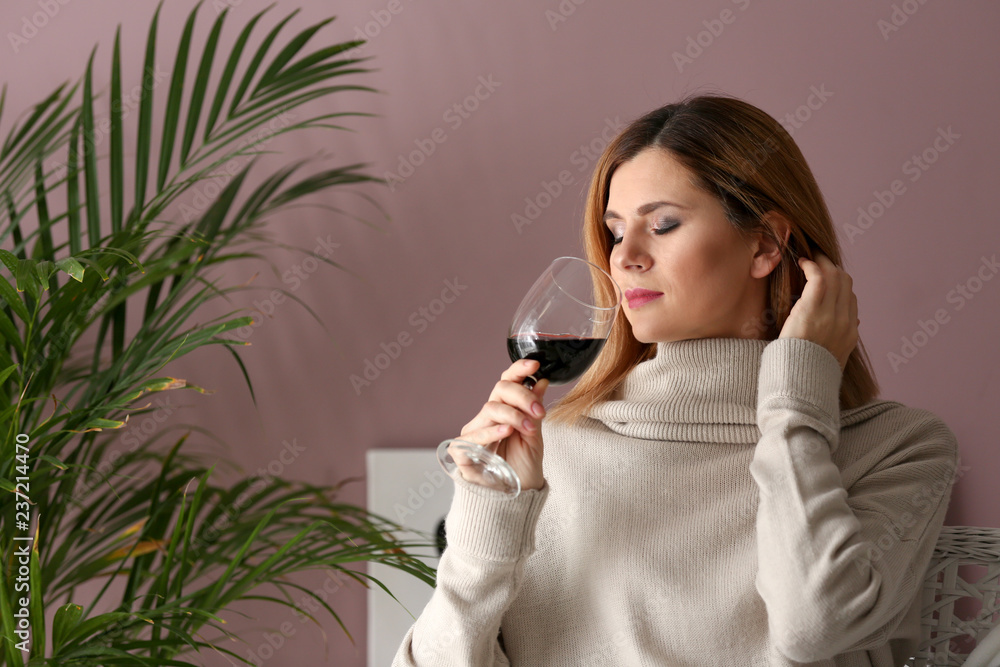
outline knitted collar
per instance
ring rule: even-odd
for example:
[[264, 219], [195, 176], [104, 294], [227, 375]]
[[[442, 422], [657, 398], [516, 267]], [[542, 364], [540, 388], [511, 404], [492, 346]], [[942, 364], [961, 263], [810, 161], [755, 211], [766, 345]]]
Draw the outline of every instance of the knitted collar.
[[707, 338], [657, 343], [656, 357], [637, 364], [611, 399], [592, 407], [589, 416], [602, 422], [615, 433], [634, 438], [691, 442], [756, 444], [761, 435], [756, 420], [758, 378], [762, 354], [769, 341], [737, 338]]
[[[637, 365], [610, 399], [596, 405], [589, 412], [590, 417], [601, 422], [613, 432], [632, 438], [688, 442], [757, 444], [761, 436], [757, 423], [757, 393], [762, 353], [771, 341], [752, 339], [722, 338], [706, 338], [657, 343], [657, 356]], [[840, 425], [842, 429], [865, 421], [885, 411], [903, 406], [899, 403], [876, 398], [862, 406], [840, 411]]]

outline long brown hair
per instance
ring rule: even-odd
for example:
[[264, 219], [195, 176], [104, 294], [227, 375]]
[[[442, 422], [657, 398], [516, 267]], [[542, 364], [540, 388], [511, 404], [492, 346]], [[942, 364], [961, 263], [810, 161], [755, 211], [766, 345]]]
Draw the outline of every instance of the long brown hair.
[[[817, 251], [841, 267], [841, 253], [832, 220], [819, 188], [803, 156], [787, 131], [771, 116], [745, 101], [722, 95], [698, 95], [656, 109], [634, 121], [609, 143], [596, 165], [587, 196], [583, 235], [588, 260], [609, 272], [612, 235], [603, 222], [611, 179], [617, 167], [647, 148], [662, 148], [691, 171], [694, 185], [718, 198], [731, 224], [742, 234], [766, 233], [782, 248], [782, 259], [770, 275], [766, 308], [748, 337], [775, 340], [792, 307], [792, 295], [801, 293], [806, 280], [796, 263], [800, 255], [811, 259]], [[633, 337], [628, 319], [619, 315], [601, 355], [570, 392], [548, 411], [547, 419], [569, 423], [584, 417], [592, 406], [611, 397], [635, 365], [656, 355], [656, 343], [642, 343]], [[877, 397], [879, 389], [861, 339], [847, 361], [840, 388], [841, 410], [859, 406]], [[781, 214], [791, 227], [787, 245], [782, 234], [774, 225], [770, 210]], [[609, 291], [598, 296], [602, 304], [614, 304], [615, 296]]]

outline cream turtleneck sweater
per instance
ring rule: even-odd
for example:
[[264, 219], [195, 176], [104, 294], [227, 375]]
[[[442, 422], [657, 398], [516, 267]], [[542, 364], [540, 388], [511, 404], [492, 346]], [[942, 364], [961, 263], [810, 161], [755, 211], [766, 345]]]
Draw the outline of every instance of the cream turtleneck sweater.
[[458, 479], [447, 523], [448, 546], [439, 564], [436, 591], [400, 647], [393, 665], [424, 667], [450, 665], [541, 667], [600, 665], [809, 665], [899, 667], [913, 654], [919, 631], [919, 588], [946, 510], [957, 459], [955, 436], [933, 413], [882, 400], [841, 413], [838, 402], [841, 368], [832, 353], [806, 340], [699, 339], [658, 344], [656, 357], [636, 366], [612, 400], [597, 405], [583, 424], [568, 426], [543, 422], [545, 486], [512, 498]]

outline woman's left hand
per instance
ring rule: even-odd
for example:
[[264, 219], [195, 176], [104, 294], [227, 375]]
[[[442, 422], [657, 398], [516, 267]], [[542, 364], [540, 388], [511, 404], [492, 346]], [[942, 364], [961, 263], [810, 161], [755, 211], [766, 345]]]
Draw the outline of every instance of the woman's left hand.
[[857, 345], [859, 324], [857, 298], [852, 289], [852, 277], [823, 254], [817, 254], [815, 261], [800, 257], [798, 264], [805, 274], [807, 281], [800, 299], [795, 303], [781, 329], [779, 338], [800, 338], [819, 344], [831, 352], [838, 360], [843, 371], [851, 353]]

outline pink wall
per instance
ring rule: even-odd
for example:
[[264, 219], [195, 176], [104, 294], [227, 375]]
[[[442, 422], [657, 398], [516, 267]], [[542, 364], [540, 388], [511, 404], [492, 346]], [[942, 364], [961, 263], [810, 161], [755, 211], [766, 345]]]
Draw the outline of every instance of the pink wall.
[[[381, 116], [349, 121], [357, 133], [320, 133], [279, 144], [298, 157], [324, 149], [343, 161], [370, 160], [381, 177], [434, 136], [445, 139], [395, 189], [369, 188], [392, 216], [382, 232], [320, 211], [301, 210], [274, 222], [280, 240], [312, 248], [320, 238], [336, 244], [332, 256], [361, 278], [323, 266], [294, 289], [327, 322], [332, 338], [296, 304], [285, 302], [251, 335], [243, 356], [259, 393], [260, 413], [256, 416], [237, 367], [216, 347], [177, 363], [169, 372], [217, 391], [211, 396], [180, 394], [172, 421], [202, 424], [232, 445], [231, 453], [251, 472], [275, 459], [286, 439], [306, 448], [283, 474], [325, 485], [364, 474], [364, 451], [371, 447], [432, 446], [472, 419], [507, 361], [503, 341], [509, 317], [525, 289], [552, 256], [581, 252], [577, 228], [585, 183], [607, 128], [695, 90], [726, 92], [744, 98], [789, 123], [822, 188], [837, 224], [860, 304], [861, 330], [886, 397], [934, 411], [959, 437], [963, 467], [947, 522], [1000, 527], [997, 434], [1000, 430], [997, 330], [1000, 325], [999, 227], [989, 201], [997, 190], [1000, 49], [996, 48], [1000, 6], [983, 3], [768, 3], [756, 0], [679, 3], [564, 0], [450, 3], [443, 0], [369, 0], [341, 3], [313, 1], [279, 4], [265, 24], [304, 3], [293, 29], [335, 13], [340, 18], [320, 33], [323, 40], [344, 40], [367, 28], [376, 72], [366, 79], [384, 95], [351, 95], [322, 108], [354, 108]], [[0, 73], [9, 84], [7, 112], [23, 110], [82, 69], [93, 43], [100, 41], [99, 80], [105, 82], [115, 23], [123, 22], [127, 86], [135, 84], [153, 2], [8, 0], [0, 6]], [[365, 641], [364, 590], [345, 586], [331, 598], [358, 642], [355, 649], [328, 618], [329, 657], [318, 632], [304, 627], [267, 664], [364, 664]], [[193, 2], [169, 0], [161, 21], [161, 66], [169, 68], [183, 20]], [[354, 391], [350, 378], [404, 332], [413, 339], [371, 385]], [[526, 198], [543, 202], [561, 176], [568, 182], [531, 224], [516, 229], [511, 215], [525, 215]], [[264, 0], [233, 0], [226, 44]], [[451, 282], [461, 284], [457, 298], [430, 322], [420, 315]], [[256, 285], [281, 286], [266, 266], [246, 265], [225, 277], [233, 285], [261, 270]], [[302, 265], [302, 256], [275, 251], [270, 259], [281, 273]], [[24, 26], [47, 5], [59, 8], [36, 34]], [[371, 215], [373, 210], [342, 194], [325, 201]], [[909, 360], [893, 365], [889, 354], [903, 355], [904, 337], [921, 344]], [[347, 501], [364, 503], [364, 483], [352, 483], [343, 494]], [[197, 34], [205, 35], [217, 11], [206, 1]], [[881, 215], [852, 234], [861, 207]], [[267, 298], [264, 291], [237, 296], [239, 306]], [[288, 620], [280, 613], [263, 617], [254, 629]], [[464, 102], [473, 109], [462, 117], [449, 109]], [[15, 49], [10, 33], [33, 35]], [[262, 641], [257, 630], [246, 635], [253, 646]]]

